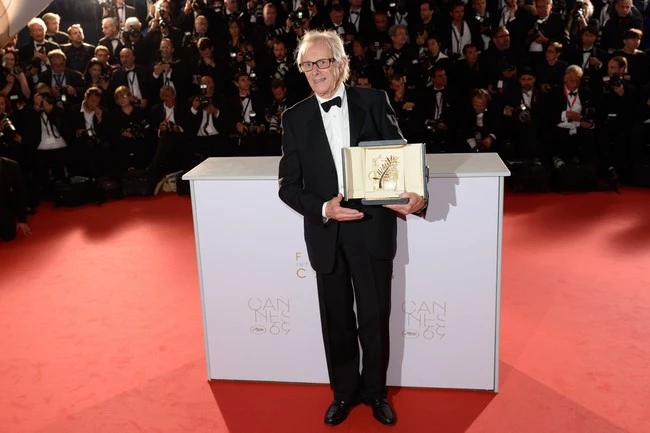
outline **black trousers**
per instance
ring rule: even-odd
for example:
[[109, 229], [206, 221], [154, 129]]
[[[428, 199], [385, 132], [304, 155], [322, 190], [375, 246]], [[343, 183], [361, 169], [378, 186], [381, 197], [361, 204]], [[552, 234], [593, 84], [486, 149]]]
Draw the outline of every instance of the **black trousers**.
[[[358, 229], [357, 222], [340, 223], [336, 264], [333, 272], [327, 274], [317, 273], [317, 281], [322, 330], [330, 382], [335, 399], [347, 401], [357, 397], [366, 401], [386, 395], [386, 373], [390, 354], [389, 337], [389, 320], [391, 305], [391, 283], [393, 267], [393, 260], [378, 260], [372, 258]], [[363, 351], [362, 372], [359, 373], [360, 361], [359, 342]], [[352, 308], [356, 299], [356, 315]]]
[[[10, 212], [6, 210], [0, 209], [0, 239], [6, 241], [10, 241], [16, 238], [16, 217]], [[4, 202], [0, 207], [2, 207], [6, 204]]]

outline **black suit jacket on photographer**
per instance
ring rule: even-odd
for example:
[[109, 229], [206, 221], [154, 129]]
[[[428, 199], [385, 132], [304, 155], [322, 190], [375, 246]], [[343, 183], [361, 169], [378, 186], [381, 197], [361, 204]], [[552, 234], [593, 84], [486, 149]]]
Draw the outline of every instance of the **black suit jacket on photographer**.
[[[565, 89], [564, 85], [550, 91], [547, 98], [547, 108], [545, 111], [547, 115], [546, 123], [548, 128], [553, 128], [562, 122], [562, 112], [567, 111], [568, 107], [568, 95], [564, 94]], [[585, 116], [588, 107], [594, 111], [596, 106], [592, 91], [588, 87], [580, 86], [578, 90], [578, 97], [580, 101], [581, 109], [580, 113]]]
[[507, 81], [512, 82], [516, 82], [516, 76], [510, 79], [506, 79], [503, 74], [506, 67], [515, 67], [519, 70], [524, 66], [528, 66], [526, 57], [521, 47], [512, 46], [505, 50], [498, 50], [493, 46], [482, 52], [479, 57], [480, 68], [484, 70], [486, 74], [488, 83], [494, 86], [496, 91], [499, 81], [504, 81], [503, 85]]
[[76, 70], [81, 73], [84, 73], [89, 60], [94, 57], [95, 46], [90, 44], [84, 43], [78, 47], [73, 46], [71, 43], [60, 45], [61, 50], [65, 53], [67, 58], [66, 65], [72, 69]]
[[[178, 100], [173, 108], [173, 122], [183, 129], [182, 133], [186, 133], [189, 126], [188, 119], [188, 112], [191, 116], [191, 112], [183, 105], [179, 105]], [[159, 127], [161, 123], [169, 120], [167, 116], [164, 104], [156, 104], [151, 111], [152, 127], [156, 133], [159, 131]]]
[[624, 91], [623, 95], [619, 95], [614, 91], [612, 87], [607, 85], [606, 81], [603, 81], [599, 92], [596, 93], [596, 106], [598, 107], [597, 116], [597, 128], [608, 128], [613, 127], [618, 128], [630, 126], [633, 122], [635, 118], [639, 99], [639, 95], [635, 86], [627, 82], [622, 82]]
[[[64, 88], [60, 90], [61, 94], [66, 96], [66, 101], [63, 105], [69, 106], [80, 102], [83, 98], [85, 87], [83, 77], [78, 71], [66, 67], [64, 72], [65, 82], [65, 86], [71, 86], [76, 90], [76, 95], [72, 96], [68, 94]], [[39, 75], [39, 82], [44, 83], [49, 86], [52, 87], [57, 84], [53, 76], [53, 70], [49, 69], [48, 70]]]
[[257, 94], [250, 94], [248, 99], [245, 103], [238, 94], [228, 101], [227, 109], [231, 115], [235, 127], [238, 122], [245, 122], [244, 115], [244, 108], [249, 107], [255, 114], [255, 123], [258, 125], [266, 125], [265, 112], [267, 105], [265, 100]]
[[154, 96], [154, 100], [158, 100], [157, 94], [163, 86], [172, 84], [176, 92], [176, 99], [180, 101], [185, 100], [188, 96], [189, 86], [191, 83], [189, 72], [182, 62], [178, 61], [171, 62], [171, 75], [166, 77], [166, 74], [161, 73], [157, 78], [152, 75], [152, 95]]
[[[489, 106], [483, 114], [483, 127], [476, 127], [478, 115], [473, 108], [469, 108], [461, 116], [458, 124], [459, 144], [459, 151], [464, 152], [469, 152], [473, 150], [467, 141], [469, 139], [474, 139], [477, 131], [481, 133], [481, 139], [485, 139], [489, 136], [493, 136], [494, 140], [489, 150], [487, 150], [492, 152], [497, 150], [497, 142], [501, 137], [501, 115], [495, 106]], [[482, 143], [477, 143], [478, 147]]]
[[[158, 53], [160, 48], [160, 43], [164, 37], [160, 29], [161, 28], [155, 28], [147, 33], [144, 38], [147, 52], [150, 53], [150, 60], [154, 59], [156, 53]], [[168, 36], [165, 36], [170, 39], [174, 48], [175, 53], [180, 55], [182, 51], [182, 40], [184, 35], [182, 31], [176, 27], [170, 26]]]
[[[82, 104], [76, 104], [69, 107], [66, 111], [66, 117], [68, 124], [70, 135], [78, 139], [76, 131], [89, 129], [85, 119], [84, 113], [80, 111]], [[93, 123], [92, 128], [96, 136], [101, 139], [107, 139], [111, 128], [110, 121], [110, 114], [106, 108], [102, 106], [102, 121], [98, 122], [97, 116], [93, 114]], [[82, 137], [88, 137], [88, 134], [82, 134]]]
[[457, 88], [447, 86], [441, 90], [441, 104], [438, 108], [438, 93], [432, 85], [423, 92], [421, 99], [421, 106], [419, 110], [422, 113], [423, 121], [435, 119], [436, 111], [439, 110], [439, 114], [438, 121], [443, 122], [450, 131], [456, 129], [460, 120], [460, 110], [459, 106], [467, 101], [467, 97], [459, 92]]
[[63, 137], [67, 144], [70, 142], [70, 138], [72, 133], [69, 122], [66, 121], [66, 110], [56, 105], [49, 114], [39, 110], [34, 110], [33, 106], [28, 106], [21, 111], [20, 125], [25, 125], [26, 127], [20, 129], [24, 145], [32, 150], [36, 150], [41, 141], [42, 129], [41, 113], [44, 113], [50, 125], [54, 125], [59, 134]]
[[[28, 44], [21, 46], [19, 50], [19, 60], [22, 65], [26, 64], [31, 63], [34, 58], [35, 43], [32, 39]], [[45, 40], [42, 45], [44, 49], [46, 54], [55, 49], [59, 49], [60, 47], [58, 44]]]
[[[212, 115], [212, 122], [221, 139], [228, 139], [229, 136], [234, 128], [234, 125], [231, 119], [231, 114], [229, 108], [223, 104], [219, 104], [216, 98], [211, 98], [213, 104], [219, 111], [217, 116]], [[199, 108], [196, 114], [192, 113], [191, 107], [186, 110], [187, 114], [186, 119], [187, 128], [185, 131], [188, 139], [196, 138], [200, 129], [203, 125], [204, 120], [203, 109]]]
[[[370, 37], [374, 28], [374, 19], [373, 14], [370, 9], [366, 9], [362, 8], [358, 14], [352, 14], [349, 8], [347, 8], [345, 16], [344, 21], [348, 22], [355, 27], [355, 31], [359, 38], [362, 42], [367, 43], [371, 42]], [[356, 28], [355, 21], [358, 25], [358, 29]]]
[[526, 35], [525, 44], [527, 51], [534, 40], [531, 34], [536, 29], [551, 41], [555, 41], [560, 43], [564, 46], [566, 45], [565, 40], [565, 35], [564, 33], [565, 25], [564, 21], [560, 15], [553, 13], [551, 13], [545, 21], [541, 23], [538, 22], [538, 16], [531, 15], [526, 21], [524, 31]]
[[[455, 33], [452, 29], [452, 21], [448, 21], [439, 27], [439, 36], [443, 51], [446, 50], [448, 55], [452, 52], [452, 48], [455, 49], [457, 43], [455, 38], [457, 37]], [[471, 36], [471, 43], [476, 46], [478, 51], [481, 51], [485, 48], [484, 43], [479, 31], [476, 26], [471, 26], [467, 20], [463, 21], [461, 32], [464, 33], [468, 28]], [[462, 54], [462, 45], [459, 50]]]
[[[156, 102], [159, 98], [158, 95], [153, 92], [152, 87], [153, 76], [149, 73], [147, 68], [136, 65], [134, 69], [138, 81], [138, 85], [143, 98], [148, 99], [149, 103], [155, 100]], [[120, 86], [125, 86], [131, 89], [129, 78], [129, 74], [125, 67], [122, 66], [113, 72], [110, 83], [107, 98], [112, 101], [114, 100], [112, 96], [115, 90]]]

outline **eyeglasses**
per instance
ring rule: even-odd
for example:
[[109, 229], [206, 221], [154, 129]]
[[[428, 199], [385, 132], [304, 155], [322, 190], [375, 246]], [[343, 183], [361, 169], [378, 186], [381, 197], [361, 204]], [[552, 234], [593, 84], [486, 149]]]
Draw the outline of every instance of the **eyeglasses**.
[[329, 68], [332, 62], [336, 60], [335, 58], [327, 58], [325, 59], [320, 59], [313, 62], [309, 61], [303, 62], [298, 65], [302, 72], [308, 72], [312, 70], [315, 64], [319, 70], [325, 69]]

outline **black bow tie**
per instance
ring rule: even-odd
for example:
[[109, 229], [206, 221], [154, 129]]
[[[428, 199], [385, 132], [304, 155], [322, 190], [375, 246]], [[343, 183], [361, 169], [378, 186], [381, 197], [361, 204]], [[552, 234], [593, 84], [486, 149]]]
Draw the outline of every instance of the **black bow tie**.
[[361, 13], [358, 11], [350, 11], [350, 14], [353, 15], [358, 15]]
[[577, 95], [577, 91], [572, 91], [574, 92], [569, 92], [569, 96], [572, 96], [573, 97]]
[[341, 97], [338, 96], [328, 101], [323, 102], [321, 105], [323, 109], [325, 112], [329, 112], [330, 108], [335, 105], [336, 106], [341, 107], [342, 101]]
[[46, 45], [44, 44], [42, 44], [36, 43], [36, 47], [38, 48], [42, 48]]
[[436, 94], [441, 93], [445, 90], [443, 89], [434, 89], [434, 93]]
[[591, 54], [592, 53], [592, 49], [586, 50], [583, 49], [583, 54], [587, 53]]
[[241, 96], [240, 94], [240, 100], [242, 100], [242, 101], [249, 98], [249, 95]]

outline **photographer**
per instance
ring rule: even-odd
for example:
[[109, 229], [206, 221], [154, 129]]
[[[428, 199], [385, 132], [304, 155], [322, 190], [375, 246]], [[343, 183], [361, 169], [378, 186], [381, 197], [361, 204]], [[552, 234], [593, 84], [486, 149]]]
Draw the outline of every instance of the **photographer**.
[[21, 165], [26, 155], [27, 157], [25, 150], [21, 147], [22, 138], [17, 131], [12, 118], [13, 110], [10, 100], [5, 96], [0, 93], [0, 156], [8, 158], [16, 161]]
[[471, 28], [465, 19], [465, 7], [463, 3], [458, 2], [453, 4], [449, 13], [451, 19], [448, 25], [442, 26], [441, 37], [442, 38], [441, 45], [446, 48], [446, 53], [450, 58], [452, 62], [456, 61], [462, 57], [463, 47], [468, 44], [472, 44], [476, 46], [480, 52], [483, 50], [483, 40], [480, 34]]
[[564, 74], [568, 65], [565, 61], [560, 59], [563, 48], [559, 42], [550, 42], [546, 48], [544, 62], [537, 66], [538, 76], [537, 84], [543, 92], [548, 92], [553, 88], [559, 87], [563, 84]]
[[495, 29], [492, 34], [492, 45], [486, 50], [482, 52], [479, 58], [480, 65], [485, 71], [487, 75], [488, 85], [488, 90], [491, 95], [501, 95], [508, 90], [508, 87], [517, 87], [517, 69], [521, 67], [525, 64], [525, 54], [518, 48], [511, 46], [510, 32], [507, 28], [502, 26]]
[[596, 43], [598, 35], [598, 28], [587, 26], [580, 31], [580, 45], [568, 55], [568, 64], [580, 66], [584, 73], [580, 84], [590, 88], [593, 91], [598, 91], [600, 84], [603, 74], [603, 66], [609, 57], [606, 52], [596, 47]]
[[[197, 45], [200, 39], [205, 38], [212, 40], [208, 36], [208, 21], [206, 17], [202, 15], [198, 15], [194, 21], [193, 27], [189, 30], [185, 31], [181, 45], [182, 46], [181, 57], [184, 61], [196, 62], [199, 56]], [[220, 42], [215, 52], [224, 53], [226, 48], [224, 43]]]
[[182, 63], [176, 59], [174, 55], [175, 51], [174, 47], [170, 39], [166, 38], [160, 41], [159, 51], [154, 61], [153, 68], [153, 92], [158, 92], [162, 87], [167, 86], [174, 87], [178, 99], [182, 100], [186, 98], [188, 94], [188, 86], [191, 82], [188, 71]]
[[457, 152], [492, 152], [497, 151], [498, 144], [497, 140], [500, 133], [500, 114], [494, 109], [488, 109], [491, 99], [489, 92], [484, 89], [477, 89], [472, 92], [471, 99], [471, 109], [467, 110], [466, 114], [460, 117], [458, 125], [458, 135], [456, 149]]
[[146, 112], [133, 104], [134, 97], [127, 86], [119, 86], [114, 93], [114, 98], [118, 108], [112, 112], [111, 130], [113, 147], [112, 152], [115, 157], [115, 163], [118, 175], [147, 167], [151, 159], [151, 129]]
[[551, 91], [548, 96], [548, 106], [547, 111], [548, 122], [545, 126], [550, 133], [548, 140], [550, 146], [548, 150], [551, 161], [556, 171], [563, 170], [566, 164], [571, 162], [573, 166], [580, 163], [593, 163], [597, 156], [597, 148], [594, 135], [594, 129], [596, 114], [592, 92], [587, 88], [581, 85], [582, 69], [578, 66], [572, 65], [567, 68], [564, 78], [564, 85]]
[[340, 5], [332, 5], [329, 11], [329, 20], [325, 23], [324, 28], [336, 31], [343, 41], [347, 52], [350, 43], [357, 37], [357, 31], [354, 25], [348, 21], [344, 21], [344, 8]]
[[230, 77], [226, 76], [228, 71], [225, 65], [226, 63], [225, 58], [221, 58], [217, 57], [211, 40], [203, 36], [197, 42], [197, 49], [199, 54], [199, 58], [194, 67], [191, 73], [193, 78], [192, 81], [195, 87], [192, 93], [196, 93], [200, 84], [200, 78], [203, 76], [210, 76], [215, 84], [215, 93], [222, 96], [226, 91], [226, 85]]
[[579, 0], [574, 3], [573, 8], [567, 15], [565, 30], [565, 38], [569, 44], [569, 48], [574, 49], [581, 43], [580, 38], [580, 33], [582, 29], [588, 26], [593, 26], [598, 27], [598, 21], [592, 18], [594, 14], [594, 6], [590, 0]]
[[105, 36], [98, 41], [98, 46], [103, 46], [107, 48], [109, 54], [108, 63], [112, 65], [119, 63], [119, 53], [124, 47], [124, 45], [120, 38], [120, 32], [117, 21], [113, 18], [104, 18], [102, 21], [102, 31]]
[[551, 41], [559, 42], [564, 41], [564, 21], [560, 15], [552, 11], [553, 5], [553, 0], [534, 0], [536, 15], [530, 17], [527, 21], [525, 29], [526, 35], [525, 46], [531, 64], [537, 65], [543, 62], [544, 54], [545, 49]]
[[263, 115], [265, 106], [264, 102], [259, 95], [250, 93], [251, 83], [249, 75], [244, 72], [240, 72], [235, 75], [235, 84], [238, 92], [236, 97], [229, 103], [229, 112], [233, 113], [233, 118], [235, 125], [236, 138], [238, 145], [237, 153], [242, 156], [256, 156], [260, 154], [261, 144], [263, 140], [262, 136], [266, 129], [265, 121]]
[[448, 86], [447, 73], [445, 68], [440, 67], [436, 67], [431, 71], [432, 77], [432, 86], [426, 89], [422, 99], [421, 116], [415, 117], [423, 122], [423, 139], [426, 143], [427, 153], [436, 153], [454, 151], [454, 145], [453, 141], [455, 132], [458, 126], [459, 116], [458, 104], [466, 98]]
[[643, 35], [642, 31], [638, 29], [630, 29], [623, 32], [623, 49], [615, 51], [614, 55], [624, 57], [627, 61], [627, 67], [626, 72], [623, 76], [624, 80], [630, 82], [638, 87], [646, 85], [650, 80], [650, 62], [647, 53], [638, 49]]
[[481, 35], [481, 39], [483, 40], [483, 47], [486, 48], [489, 46], [493, 23], [493, 18], [487, 8], [487, 4], [486, 0], [471, 0], [473, 14], [469, 16], [468, 23], [473, 31]]
[[[234, 57], [231, 53], [231, 71], [229, 75], [234, 77], [239, 72], [245, 72], [249, 76], [251, 84], [250, 92], [257, 93], [262, 89], [266, 89], [270, 88], [269, 77], [265, 62], [259, 61], [254, 50], [253, 44], [249, 42], [244, 42], [242, 51], [235, 54]], [[234, 93], [237, 91], [234, 88]]]
[[529, 68], [522, 68], [519, 74], [517, 87], [512, 87], [505, 95], [503, 130], [506, 135], [504, 139], [504, 144], [508, 143], [508, 146], [502, 146], [499, 155], [506, 160], [540, 160], [543, 156], [540, 137], [543, 123], [542, 118], [544, 111], [544, 94], [535, 88], [536, 80], [535, 72]]
[[374, 26], [371, 32], [366, 38], [369, 41], [369, 45], [372, 57], [377, 60], [381, 59], [383, 52], [389, 49], [391, 45], [391, 39], [389, 35], [389, 21], [387, 12], [378, 10], [374, 14]]
[[636, 89], [633, 85], [623, 79], [627, 71], [627, 60], [621, 56], [614, 56], [607, 64], [607, 75], [603, 78], [601, 90], [597, 96], [598, 118], [596, 133], [598, 145], [602, 158], [602, 169], [606, 181], [611, 188], [615, 189], [618, 178], [617, 170], [622, 168], [626, 160], [629, 139], [627, 133], [633, 125], [633, 121], [635, 117], [636, 101], [635, 95]]
[[281, 155], [282, 116], [283, 112], [292, 105], [287, 99], [287, 91], [285, 83], [281, 80], [276, 79], [272, 82], [271, 87], [273, 96], [273, 100], [271, 104], [265, 111], [265, 119], [269, 126], [267, 136], [261, 152], [262, 156], [277, 156]]
[[600, 47], [610, 54], [616, 50], [622, 48], [623, 44], [623, 40], [622, 36], [625, 31], [633, 28], [642, 30], [643, 26], [642, 18], [633, 13], [633, 4], [632, 0], [617, 0], [612, 11], [610, 11], [611, 16], [602, 29], [602, 34]]
[[47, 53], [55, 49], [60, 48], [58, 44], [45, 40], [46, 26], [43, 20], [39, 18], [34, 18], [28, 22], [28, 27], [31, 41], [19, 49], [20, 64], [36, 64], [37, 74], [47, 70], [48, 62]]
[[47, 13], [42, 16], [42, 18], [46, 26], [46, 32], [45, 39], [56, 44], [60, 45], [69, 43], [69, 36], [65, 33], [60, 31], [60, 22], [61, 18], [58, 14], [52, 13]]
[[15, 103], [18, 101], [27, 101], [31, 96], [30, 86], [23, 70], [17, 65], [17, 53], [14, 51], [6, 51], [2, 57], [2, 61], [3, 67], [0, 76], [0, 92], [5, 96]]
[[88, 63], [87, 68], [83, 76], [86, 88], [97, 87], [101, 89], [105, 92], [109, 89], [111, 77], [111, 69], [107, 67], [97, 58], [92, 58]]
[[83, 103], [70, 107], [67, 116], [71, 128], [74, 133], [74, 137], [71, 142], [71, 158], [73, 162], [73, 174], [87, 177], [91, 179], [96, 179], [103, 175], [110, 174], [109, 164], [111, 160], [110, 145], [108, 140], [110, 127], [105, 109], [100, 105], [103, 97], [103, 91], [97, 87], [91, 87], [85, 91]]
[[84, 72], [89, 61], [94, 55], [95, 46], [84, 42], [84, 33], [82, 27], [78, 24], [73, 24], [68, 29], [69, 43], [61, 45], [61, 50], [66, 54], [68, 67], [82, 73]]
[[129, 48], [135, 57], [136, 64], [143, 67], [147, 67], [149, 64], [151, 54], [146, 42], [142, 35], [142, 25], [137, 17], [132, 17], [127, 19], [122, 30], [122, 36], [125, 48]]
[[[202, 37], [208, 37], [214, 41], [224, 40], [227, 36], [226, 29], [226, 21], [222, 15], [217, 14], [214, 8], [209, 6], [208, 1], [204, 0], [187, 0], [183, 9], [177, 20], [177, 26], [184, 34], [193, 33], [195, 41]], [[198, 17], [202, 17], [201, 21]]]
[[122, 66], [113, 73], [111, 80], [109, 94], [114, 94], [115, 90], [122, 86], [126, 86], [133, 97], [133, 101], [134, 105], [146, 110], [149, 108], [151, 97], [152, 99], [152, 80], [145, 67], [137, 65], [134, 53], [130, 48], [124, 48], [120, 53], [120, 58]]
[[108, 17], [116, 19], [118, 26], [126, 23], [127, 19], [138, 16], [136, 12], [135, 7], [125, 4], [125, 0], [98, 0], [98, 2], [102, 8], [102, 18], [108, 18]]
[[427, 88], [433, 85], [432, 79], [434, 70], [434, 68], [439, 67], [447, 70], [451, 65], [449, 57], [441, 51], [441, 45], [438, 37], [434, 36], [429, 36], [426, 41], [426, 51], [419, 56], [417, 68], [418, 74], [418, 83], [421, 89]]
[[154, 16], [149, 25], [149, 30], [145, 37], [146, 44], [149, 50], [153, 52], [158, 49], [163, 39], [169, 39], [173, 44], [175, 51], [180, 53], [182, 46], [183, 32], [172, 24], [172, 18], [170, 4], [167, 0], [159, 2]]
[[404, 136], [408, 142], [416, 142], [420, 137], [422, 129], [420, 126], [422, 117], [418, 111], [419, 106], [419, 102], [416, 91], [407, 89], [404, 77], [399, 74], [394, 74], [391, 79], [390, 83], [389, 100], [391, 105], [394, 109], [400, 129], [404, 132]]
[[66, 67], [66, 56], [59, 48], [48, 53], [48, 57], [51, 68], [40, 75], [39, 81], [48, 85], [51, 89], [51, 93], [57, 100], [57, 104], [64, 107], [81, 102], [84, 86], [84, 82], [81, 73], [72, 69]]
[[152, 125], [157, 126], [157, 142], [153, 159], [148, 168], [148, 172], [151, 173], [156, 181], [166, 174], [177, 170], [181, 168], [181, 149], [185, 141], [184, 136], [187, 109], [182, 107], [177, 104], [175, 91], [172, 87], [164, 87], [160, 89], [160, 98], [163, 102], [153, 107], [152, 112]]
[[[278, 14], [276, 6], [271, 3], [267, 3], [262, 10], [263, 16], [262, 14], [263, 21], [255, 25], [250, 34], [252, 42], [257, 53], [264, 53], [271, 50], [273, 42], [286, 34], [286, 29], [277, 20]], [[237, 21], [244, 27], [244, 34], [246, 34], [245, 27], [247, 23], [239, 16]]]
[[0, 156], [0, 239], [7, 241], [15, 240], [19, 228], [25, 237], [31, 235], [31, 230], [27, 222], [27, 196], [21, 169], [17, 162]]
[[229, 139], [229, 135], [233, 127], [232, 123], [228, 116], [229, 110], [222, 110], [215, 94], [215, 87], [212, 78], [204, 75], [200, 80], [200, 95], [193, 98], [187, 122], [187, 137], [190, 144], [183, 149], [184, 168], [190, 168], [207, 157], [214, 156], [233, 156], [234, 152], [232, 145]]
[[474, 45], [470, 44], [463, 47], [463, 58], [456, 62], [453, 67], [450, 74], [451, 84], [457, 88], [461, 97], [469, 98], [472, 90], [479, 88], [487, 88], [488, 84], [487, 70], [487, 66], [483, 65], [479, 62], [479, 54], [477, 49]]
[[380, 63], [384, 71], [384, 76], [388, 79], [395, 73], [399, 73], [404, 76], [410, 82], [414, 59], [417, 60], [417, 54], [416, 49], [407, 43], [407, 30], [406, 26], [399, 24], [395, 24], [389, 30], [389, 35], [391, 39], [391, 47], [383, 52], [380, 61]]

